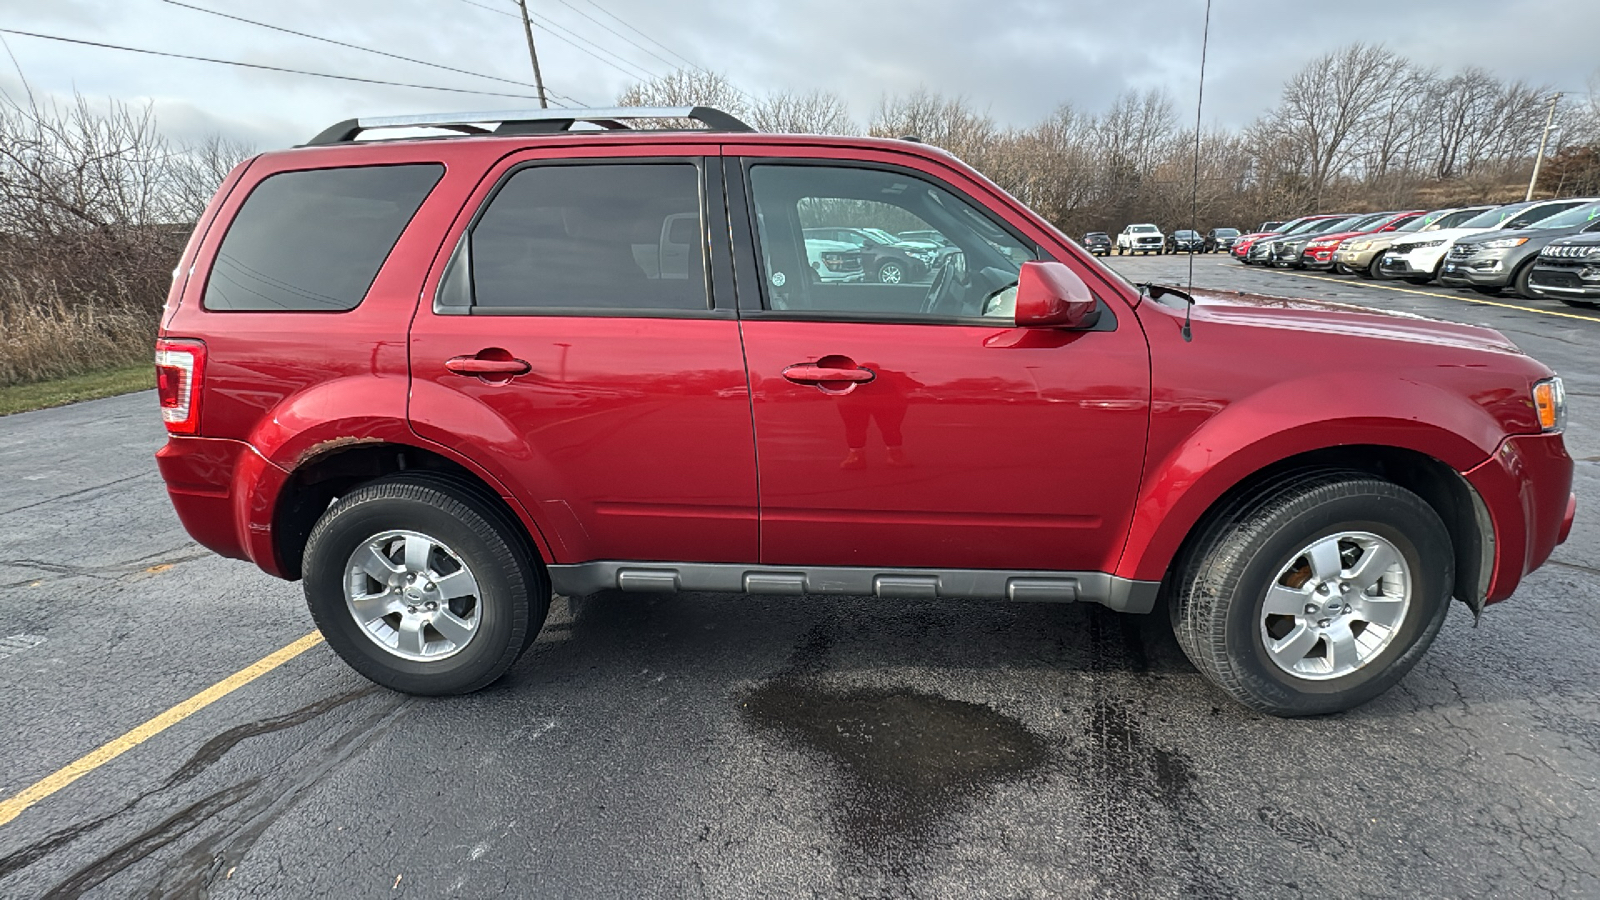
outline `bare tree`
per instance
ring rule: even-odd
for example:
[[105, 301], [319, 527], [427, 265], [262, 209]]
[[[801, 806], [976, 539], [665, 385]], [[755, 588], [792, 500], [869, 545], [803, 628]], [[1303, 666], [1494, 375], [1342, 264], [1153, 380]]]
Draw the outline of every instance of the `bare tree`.
[[[724, 75], [697, 69], [681, 68], [651, 81], [638, 83], [624, 90], [618, 98], [618, 106], [661, 106], [670, 107], [703, 105], [713, 107], [736, 116], [748, 115], [749, 99]], [[684, 127], [684, 123], [672, 122], [648, 123], [642, 127]]]
[[851, 118], [845, 100], [837, 94], [819, 90], [804, 93], [781, 91], [768, 94], [752, 103], [748, 116], [751, 125], [763, 132], [811, 134], [856, 134], [859, 128]]

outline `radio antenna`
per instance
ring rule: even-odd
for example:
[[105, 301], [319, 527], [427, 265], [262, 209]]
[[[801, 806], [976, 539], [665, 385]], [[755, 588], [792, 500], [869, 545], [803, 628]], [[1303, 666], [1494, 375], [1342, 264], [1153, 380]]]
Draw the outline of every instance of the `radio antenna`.
[[[1204, 77], [1209, 34], [1209, 23], [1211, 12], [1211, 0], [1206, 0], [1196, 111], [1196, 121], [1194, 141], [1193, 179], [1191, 203], [1191, 229], [1198, 233], [1198, 191], [1200, 175], [1201, 127], [1203, 103]], [[1188, 289], [1193, 290], [1194, 252], [1190, 250], [1188, 262]]]

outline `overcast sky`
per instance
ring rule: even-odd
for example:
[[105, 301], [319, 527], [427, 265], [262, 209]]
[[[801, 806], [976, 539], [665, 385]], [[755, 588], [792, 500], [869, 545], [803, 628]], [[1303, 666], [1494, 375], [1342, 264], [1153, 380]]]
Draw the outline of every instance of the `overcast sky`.
[[[727, 75], [748, 92], [821, 88], [841, 93], [863, 123], [884, 94], [918, 88], [963, 96], [1005, 124], [1025, 124], [1066, 101], [1088, 112], [1100, 112], [1122, 89], [1164, 86], [1192, 116], [1205, 0], [886, 0], [774, 3], [763, 0], [594, 0], [530, 0], [544, 73], [551, 90], [602, 107], [644, 72], [662, 74], [681, 58]], [[1396, 0], [1385, 3], [1310, 3], [1214, 0], [1204, 118], [1211, 124], [1243, 125], [1275, 102], [1284, 76], [1319, 54], [1357, 40], [1380, 41], [1416, 61], [1449, 72], [1476, 63], [1499, 76], [1581, 92], [1600, 63], [1593, 46], [1600, 29], [1600, 2], [1585, 0]], [[70, 45], [12, 34], [3, 36], [35, 93], [152, 102], [165, 132], [187, 140], [218, 131], [265, 149], [302, 142], [334, 121], [355, 116], [531, 106], [528, 100], [342, 82]], [[344, 75], [458, 88], [532, 94], [529, 89], [320, 43], [154, 0], [0, 0], [0, 28]], [[514, 80], [533, 80], [514, 0], [183, 0], [189, 4], [384, 51]], [[15, 95], [21, 86], [10, 60], [0, 56], [0, 87]], [[609, 64], [591, 55], [595, 46], [615, 55]]]

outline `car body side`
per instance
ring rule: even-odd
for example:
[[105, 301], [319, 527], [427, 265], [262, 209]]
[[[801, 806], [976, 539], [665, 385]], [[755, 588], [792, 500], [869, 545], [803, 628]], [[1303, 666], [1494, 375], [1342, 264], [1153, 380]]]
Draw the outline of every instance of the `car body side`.
[[[1193, 311], [1193, 341], [1180, 338], [1181, 312], [1144, 297], [978, 173], [939, 150], [895, 140], [770, 137], [677, 136], [473, 138], [292, 150], [261, 155], [232, 172], [196, 230], [168, 299], [163, 337], [204, 341], [209, 359], [201, 402], [203, 436], [173, 436], [157, 457], [181, 520], [198, 541], [225, 556], [247, 559], [277, 577], [298, 578], [300, 543], [327, 495], [304, 490], [311, 479], [359, 476], [410, 450], [448, 461], [504, 503], [526, 529], [530, 547], [547, 566], [589, 561], [558, 535], [583, 524], [551, 520], [560, 500], [519, 494], [499, 462], [462, 453], [452, 441], [420, 435], [407, 410], [417, 384], [409, 368], [407, 336], [414, 318], [424, 314], [458, 234], [499, 161], [532, 148], [555, 157], [649, 157], [664, 152], [783, 158], [788, 152], [904, 167], [962, 192], [1076, 272], [1116, 314], [1117, 327], [1137, 330], [1147, 349], [1153, 386], [1145, 399], [1148, 423], [1144, 445], [1122, 448], [1143, 461], [1125, 537], [1100, 561], [1099, 572], [1159, 583], [1199, 522], [1226, 497], [1276, 469], [1303, 461], [1360, 463], [1362, 448], [1430, 461], [1471, 508], [1454, 512], [1466, 520], [1483, 559], [1456, 594], [1469, 602], [1504, 599], [1570, 528], [1571, 465], [1558, 434], [1541, 434], [1528, 399], [1534, 382], [1552, 373], [1484, 330], [1432, 322], [1418, 328], [1392, 318], [1316, 306], [1201, 302]], [[274, 173], [327, 166], [388, 165], [404, 162], [442, 163], [446, 171], [403, 232], [361, 304], [350, 312], [214, 312], [200, 308], [206, 276], [228, 223], [255, 186]], [[451, 425], [509, 458], [543, 454], [486, 410], [458, 409]], [[1088, 478], [1063, 451], [1061, 472], [1037, 472], [1038, 478]], [[1394, 342], [1403, 342], [1408, 362], [1393, 367]], [[997, 495], [1028, 488], [997, 484]]]

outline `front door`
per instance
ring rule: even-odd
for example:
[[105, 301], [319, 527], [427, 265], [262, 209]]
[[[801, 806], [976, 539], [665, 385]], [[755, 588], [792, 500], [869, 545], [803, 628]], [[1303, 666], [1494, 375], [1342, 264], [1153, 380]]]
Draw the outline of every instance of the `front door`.
[[[1096, 331], [1018, 330], [1010, 319], [1018, 268], [1042, 252], [1018, 225], [990, 214], [934, 171], [810, 160], [746, 158], [742, 165], [762, 284], [761, 309], [743, 309], [741, 323], [751, 386], [760, 477], [761, 561], [766, 565], [1110, 571], [1125, 538], [1143, 461], [1149, 391], [1147, 348], [1138, 324], [1121, 303], [1106, 303]], [[904, 283], [822, 280], [806, 265], [804, 234], [842, 226], [921, 235], [902, 249], [948, 246], [925, 274]]]
[[726, 222], [717, 167], [709, 190], [702, 158], [652, 148], [652, 157], [542, 160], [534, 153], [504, 162], [472, 201], [476, 216], [458, 228], [454, 254], [419, 312], [411, 334], [412, 392], [410, 415], [416, 433], [468, 456], [500, 479], [534, 516], [558, 563], [610, 560], [749, 562], [757, 555], [756, 481], [747, 386], [735, 313], [710, 301], [709, 220]]

